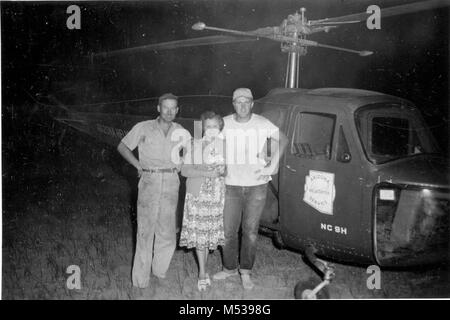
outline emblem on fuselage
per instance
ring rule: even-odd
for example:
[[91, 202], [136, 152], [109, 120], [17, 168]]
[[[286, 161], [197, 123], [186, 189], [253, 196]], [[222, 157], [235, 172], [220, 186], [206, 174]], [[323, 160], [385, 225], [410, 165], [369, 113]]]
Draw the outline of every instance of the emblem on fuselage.
[[323, 172], [321, 171], [310, 170], [308, 175], [305, 178], [304, 194], [303, 201], [320, 212], [329, 215], [333, 215], [333, 205], [335, 197], [334, 173]]

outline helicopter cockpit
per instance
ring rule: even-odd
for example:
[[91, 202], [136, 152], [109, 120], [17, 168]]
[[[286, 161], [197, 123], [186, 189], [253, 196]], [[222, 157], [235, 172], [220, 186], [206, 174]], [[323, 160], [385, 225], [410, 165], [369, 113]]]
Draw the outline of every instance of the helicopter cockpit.
[[375, 164], [382, 164], [397, 159], [422, 154], [430, 154], [439, 153], [439, 150], [428, 128], [417, 113], [403, 105], [393, 104], [379, 105], [381, 104], [374, 104], [363, 107], [356, 114], [356, 122], [361, 141], [368, 160]]

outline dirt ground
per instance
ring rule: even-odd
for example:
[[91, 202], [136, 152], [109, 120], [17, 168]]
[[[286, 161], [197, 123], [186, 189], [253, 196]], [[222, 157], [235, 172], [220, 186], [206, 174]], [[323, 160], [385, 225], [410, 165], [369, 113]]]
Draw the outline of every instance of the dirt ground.
[[[64, 140], [64, 147], [58, 152], [40, 152], [28, 157], [18, 153], [4, 155], [3, 186], [3, 299], [293, 299], [295, 283], [312, 281], [318, 284], [319, 278], [303, 260], [299, 253], [275, 248], [270, 238], [260, 235], [254, 272], [255, 290], [244, 292], [238, 277], [222, 282], [214, 282], [208, 291], [201, 293], [196, 290], [197, 266], [193, 252], [177, 248], [169, 269], [167, 279], [160, 281], [153, 278], [148, 289], [140, 291], [132, 288], [130, 276], [133, 256], [135, 219], [134, 200], [137, 181], [132, 175], [133, 171], [111, 150], [103, 152], [100, 144], [93, 143], [88, 137], [69, 132]], [[381, 290], [369, 290], [365, 284], [369, 275], [363, 267], [336, 264], [336, 278], [329, 289], [330, 297], [335, 299], [356, 298], [411, 298], [450, 297], [450, 271], [445, 267], [435, 267], [421, 270], [393, 271], [381, 270]], [[81, 290], [69, 290], [66, 286], [68, 275], [65, 270], [71, 265], [78, 265], [81, 271]], [[222, 268], [220, 250], [210, 254], [208, 269], [211, 275]]]

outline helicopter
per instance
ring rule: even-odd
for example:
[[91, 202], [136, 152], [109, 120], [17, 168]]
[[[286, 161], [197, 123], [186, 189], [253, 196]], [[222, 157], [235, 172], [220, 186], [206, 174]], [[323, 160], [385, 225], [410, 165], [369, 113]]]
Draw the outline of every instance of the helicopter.
[[[318, 47], [347, 52], [365, 59], [374, 52], [328, 45], [306, 39], [311, 33], [332, 32], [343, 25], [365, 22], [371, 13], [365, 12], [332, 18], [308, 20], [303, 9], [290, 15], [277, 26], [260, 28], [252, 31], [243, 31], [214, 27], [198, 21], [191, 28], [197, 31], [210, 30], [228, 34], [172, 41], [91, 54], [88, 58], [92, 63], [101, 59], [156, 50], [169, 50], [186, 47], [249, 42], [265, 39], [279, 42], [281, 51], [288, 54], [284, 88], [273, 89], [265, 96], [256, 100], [253, 111], [266, 117], [281, 129], [289, 139], [287, 150], [280, 162], [280, 170], [270, 183], [266, 204], [260, 224], [261, 231], [270, 234], [278, 247], [285, 247], [303, 252], [305, 256], [322, 275], [322, 282], [310, 289], [298, 283], [294, 295], [299, 298], [312, 299], [326, 295], [326, 289], [335, 276], [335, 266], [324, 259], [363, 265], [375, 264], [384, 267], [403, 267], [448, 262], [450, 258], [449, 239], [450, 194], [449, 167], [445, 159], [438, 155], [438, 148], [417, 107], [409, 100], [373, 91], [344, 88], [299, 89], [299, 61], [311, 48]], [[93, 105], [66, 106], [52, 95], [40, 98], [39, 103], [59, 107], [60, 111], [55, 120], [115, 147], [134, 124], [156, 114], [147, 113], [147, 105], [157, 105], [157, 98], [148, 98]], [[197, 120], [202, 111], [211, 109], [225, 115], [233, 112], [229, 96], [179, 96], [181, 111], [177, 121], [192, 133], [196, 130]], [[450, 2], [432, 0], [380, 9], [381, 18], [449, 6]], [[270, 149], [266, 154], [270, 160]]]

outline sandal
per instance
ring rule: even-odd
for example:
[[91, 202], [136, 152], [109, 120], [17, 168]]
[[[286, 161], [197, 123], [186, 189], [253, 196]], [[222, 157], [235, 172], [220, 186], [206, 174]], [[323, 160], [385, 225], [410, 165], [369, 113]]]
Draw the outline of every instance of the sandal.
[[208, 285], [208, 279], [199, 279], [197, 285], [199, 291], [205, 291]]
[[200, 291], [205, 291], [207, 287], [207, 286], [211, 286], [211, 281], [209, 275], [210, 274], [206, 274], [206, 278], [204, 279], [199, 279], [197, 284], [199, 292]]

